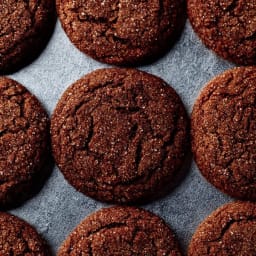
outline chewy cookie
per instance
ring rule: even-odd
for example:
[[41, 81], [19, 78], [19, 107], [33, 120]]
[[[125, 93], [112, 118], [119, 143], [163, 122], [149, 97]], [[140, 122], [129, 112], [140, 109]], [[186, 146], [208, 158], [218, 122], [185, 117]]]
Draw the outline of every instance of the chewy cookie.
[[256, 100], [256, 67], [242, 67], [229, 70], [218, 76], [207, 84], [201, 93], [194, 106], [191, 119], [192, 127], [192, 148], [196, 162], [201, 172], [206, 179], [219, 189], [230, 195], [241, 199], [256, 200]]
[[144, 255], [150, 256], [157, 255], [162, 256], [166, 255], [171, 256], [181, 256], [179, 246], [177, 241], [171, 230], [164, 221], [157, 216], [145, 210], [139, 208], [125, 207], [112, 207], [108, 208], [102, 209], [94, 213], [81, 222], [63, 243], [58, 252], [57, 256], [80, 255], [103, 255], [107, 256], [114, 255], [131, 256], [129, 255], [146, 256]]
[[39, 1], [31, 0], [6, 0], [0, 2], [0, 73], [12, 72], [27, 64], [29, 62], [39, 54], [48, 40], [53, 28], [55, 21], [55, 5], [53, 0], [43, 0]]
[[164, 53], [169, 49], [180, 34], [185, 22], [186, 15], [185, 6], [185, 1], [181, 0], [162, 0], [158, 1], [126, 0], [57, 0], [57, 9], [59, 17], [63, 27], [69, 38], [76, 47], [93, 58], [102, 62], [119, 65], [137, 65], [140, 63], [154, 60]]
[[188, 15], [193, 28], [205, 45], [214, 51], [220, 56], [237, 64], [245, 65], [256, 64], [256, 0], [227, 0], [223, 1], [215, 0], [187, 0], [188, 10]]
[[68, 88], [59, 101], [53, 114], [51, 122], [52, 149], [57, 164], [67, 180], [78, 190], [89, 196], [106, 202], [125, 203], [151, 200], [172, 186], [182, 164], [187, 146], [188, 128], [187, 116], [183, 105], [179, 97], [174, 90], [158, 77], [133, 69], [102, 69], [93, 72], [83, 77]]
[[15, 205], [19, 203], [31, 195], [34, 189], [39, 185], [36, 181], [42, 178], [44, 174], [42, 167], [48, 153], [47, 147], [49, 146], [49, 121], [46, 113], [35, 96], [31, 95], [29, 91], [21, 85], [15, 81], [4, 77], [0, 77], [0, 208]]
[[45, 242], [33, 227], [26, 222], [12, 215], [6, 213], [0, 212], [0, 255], [5, 256], [18, 255], [45, 256], [49, 256], [50, 252], [48, 247]]
[[189, 246], [188, 256], [211, 256], [215, 255], [226, 256], [256, 256], [256, 207], [255, 203], [241, 202], [234, 202], [225, 205], [219, 208], [215, 211], [207, 218], [200, 225], [193, 236]]

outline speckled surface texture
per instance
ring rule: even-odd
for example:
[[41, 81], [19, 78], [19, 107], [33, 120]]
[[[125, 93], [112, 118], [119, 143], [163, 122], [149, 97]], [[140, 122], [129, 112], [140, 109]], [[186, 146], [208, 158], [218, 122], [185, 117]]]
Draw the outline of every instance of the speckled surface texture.
[[[89, 214], [107, 205], [95, 201], [78, 192], [67, 183], [55, 165], [52, 174], [39, 194], [19, 208], [10, 212], [24, 219], [36, 227], [39, 232], [44, 236], [55, 253], [61, 243], [80, 221]], [[83, 54], [72, 45], [61, 28], [60, 23], [57, 22], [56, 28], [49, 44], [40, 57], [29, 66], [10, 76], [23, 84], [41, 100], [47, 111], [51, 114], [59, 98], [68, 86], [84, 75], [96, 69], [109, 66], [93, 60]], [[203, 85], [216, 75], [233, 66], [215, 55], [204, 47], [187, 22], [181, 38], [165, 56], [156, 62], [148, 66], [142, 66], [140, 69], [159, 76], [172, 86], [180, 95], [189, 113]], [[217, 190], [203, 179], [193, 161], [185, 178], [175, 190], [167, 196], [143, 207], [161, 216], [171, 227], [176, 233], [185, 252], [189, 241], [198, 224], [216, 208], [231, 199]]]

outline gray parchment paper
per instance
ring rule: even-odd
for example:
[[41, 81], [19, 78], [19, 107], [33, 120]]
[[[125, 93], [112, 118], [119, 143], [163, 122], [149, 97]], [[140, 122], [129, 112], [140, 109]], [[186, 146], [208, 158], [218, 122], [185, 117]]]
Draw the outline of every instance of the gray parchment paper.
[[[93, 60], [77, 50], [71, 43], [62, 29], [58, 21], [53, 35], [47, 47], [38, 59], [28, 66], [10, 76], [24, 85], [40, 99], [50, 116], [53, 111], [58, 100], [66, 88], [82, 76], [96, 69], [109, 66]], [[56, 166], [43, 188], [37, 195], [20, 207], [10, 212], [24, 219], [34, 226], [45, 237], [55, 254], [62, 242], [73, 228], [87, 215], [107, 205], [93, 200], [79, 193], [66, 182]], [[159, 76], [176, 89], [190, 114], [195, 100], [204, 84], [216, 75], [231, 67], [230, 63], [226, 62], [204, 47], [192, 30], [188, 20], [181, 37], [169, 53], [159, 60], [151, 65], [139, 67], [140, 69]], [[211, 212], [222, 204], [231, 200], [206, 182], [199, 172], [194, 162], [192, 162], [185, 178], [175, 190], [166, 197], [147, 205], [142, 206], [162, 217], [171, 227], [175, 231], [185, 253], [190, 239], [198, 224]]]

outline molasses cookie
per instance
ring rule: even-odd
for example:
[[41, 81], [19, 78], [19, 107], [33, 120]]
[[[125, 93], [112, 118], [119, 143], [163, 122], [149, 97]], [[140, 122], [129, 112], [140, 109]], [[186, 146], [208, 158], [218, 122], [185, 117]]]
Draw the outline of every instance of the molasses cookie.
[[139, 208], [125, 207], [112, 207], [103, 209], [94, 213], [81, 222], [63, 243], [58, 252], [57, 256], [80, 255], [103, 255], [107, 256], [114, 255], [130, 256], [131, 255], [146, 256], [157, 255], [162, 256], [166, 255], [171, 256], [181, 256], [178, 243], [171, 230], [164, 221], [157, 216], [145, 210]]
[[49, 38], [54, 26], [55, 20], [55, 4], [53, 0], [43, 0], [39, 1], [31, 0], [8, 0], [0, 2], [0, 74], [14, 71], [25, 65], [38, 55], [42, 50]]
[[215, 211], [206, 219], [200, 225], [193, 236], [189, 246], [188, 256], [211, 256], [215, 255], [228, 256], [252, 256], [256, 255], [256, 206], [254, 203], [242, 202], [235, 202], [224, 205]]
[[12, 215], [6, 213], [0, 212], [0, 255], [6, 256], [13, 255], [18, 255], [45, 256], [49, 256], [50, 254], [48, 247], [45, 242], [33, 227], [26, 222]]
[[191, 119], [192, 125], [192, 147], [196, 163], [204, 177], [216, 187], [231, 196], [236, 197], [241, 199], [256, 200], [256, 100], [256, 67], [242, 67], [229, 70], [218, 76], [208, 83], [201, 93], [194, 106]]
[[76, 0], [57, 0], [57, 9], [59, 17], [63, 27], [69, 38], [76, 47], [93, 58], [102, 62], [118, 65], [137, 65], [142, 62], [151, 61], [163, 54], [170, 48], [181, 32], [185, 22], [186, 13], [185, 8], [185, 1], [181, 0], [162, 0], [158, 1], [128, 0], [84, 0], [80, 1]]
[[220, 56], [237, 64], [244, 65], [256, 64], [256, 0], [249, 0], [245, 1], [237, 0], [228, 0], [224, 1], [214, 0], [187, 0], [188, 4], [188, 13], [191, 24], [195, 31], [199, 36], [205, 45], [214, 51]]
[[101, 69], [88, 74], [76, 82], [67, 89], [59, 101], [53, 114], [51, 122], [52, 149], [57, 164], [67, 180], [79, 191], [96, 199], [108, 202], [122, 203], [135, 202], [151, 200], [173, 186], [182, 164], [187, 146], [188, 128], [187, 116], [183, 105], [179, 97], [174, 90], [158, 77], [133, 69]]
[[39, 186], [36, 179], [41, 179], [45, 174], [42, 167], [48, 153], [49, 139], [49, 121], [46, 113], [38, 101], [30, 92], [17, 82], [8, 78], [0, 77], [0, 208], [15, 205], [21, 202], [30, 196], [34, 189]]

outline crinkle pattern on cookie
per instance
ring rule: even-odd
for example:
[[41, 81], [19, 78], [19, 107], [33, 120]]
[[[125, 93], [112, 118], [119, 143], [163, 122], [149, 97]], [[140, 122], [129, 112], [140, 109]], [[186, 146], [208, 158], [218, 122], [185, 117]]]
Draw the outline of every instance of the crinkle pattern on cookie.
[[122, 65], [137, 65], [142, 62], [151, 61], [160, 56], [169, 49], [180, 34], [185, 22], [185, 1], [181, 0], [150, 0], [152, 1], [136, 0], [129, 1], [123, 0], [57, 0], [57, 9], [60, 20], [65, 31], [70, 39], [78, 49], [97, 60], [111, 64]]
[[67, 89], [59, 101], [53, 114], [51, 122], [51, 132], [53, 153], [57, 164], [67, 180], [77, 189], [85, 194], [102, 201], [121, 203], [150, 200], [173, 186], [179, 173], [187, 149], [188, 131], [188, 122], [184, 107], [179, 97], [174, 90], [158, 77], [133, 69], [101, 69], [88, 74], [76, 82]]
[[10, 214], [1, 212], [0, 215], [0, 255], [7, 256], [14, 255], [14, 256], [18, 255], [29, 256], [49, 256], [51, 255], [48, 247], [46, 243], [40, 236], [34, 228], [24, 221]]
[[15, 81], [8, 78], [0, 77], [0, 208], [15, 205], [21, 202], [26, 198], [30, 196], [35, 187], [39, 186], [36, 181], [45, 175], [42, 167], [49, 152], [49, 120], [45, 111], [37, 99], [24, 87]]
[[238, 256], [252, 256], [256, 255], [256, 205], [255, 203], [241, 202], [232, 202], [219, 208], [215, 211], [201, 223], [193, 236], [189, 246], [188, 256]]
[[25, 65], [34, 58], [41, 52], [49, 38], [54, 26], [55, 20], [55, 8], [53, 0], [1, 0], [0, 3], [0, 74], [15, 71]]
[[157, 216], [143, 209], [127, 207], [113, 207], [109, 208], [103, 209], [94, 213], [81, 222], [63, 243], [58, 252], [57, 256], [82, 255], [86, 256], [97, 255], [103, 255], [107, 256], [116, 255], [128, 256], [132, 255], [143, 256], [152, 256], [156, 255], [163, 256], [181, 256], [181, 254], [178, 243], [173, 233], [164, 221]]
[[241, 199], [256, 200], [256, 67], [243, 67], [229, 70], [218, 76], [208, 83], [203, 90], [196, 102], [194, 106], [191, 119], [192, 125], [192, 146], [196, 162], [201, 172], [206, 179], [222, 191], [230, 195]]
[[256, 64], [256, 0], [187, 0], [188, 6], [188, 13], [190, 21], [194, 29], [206, 46], [215, 51], [218, 55], [239, 65], [251, 65]]

